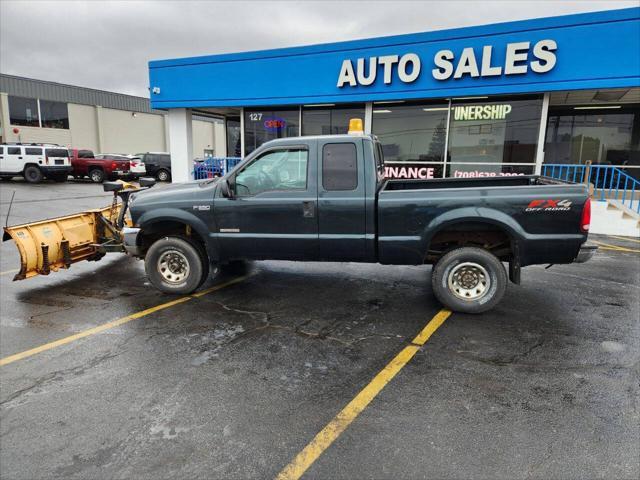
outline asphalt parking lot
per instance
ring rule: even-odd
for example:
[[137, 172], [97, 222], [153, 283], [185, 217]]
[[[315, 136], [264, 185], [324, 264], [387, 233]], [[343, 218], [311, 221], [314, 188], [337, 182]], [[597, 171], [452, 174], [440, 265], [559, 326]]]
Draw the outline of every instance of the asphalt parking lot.
[[[85, 262], [60, 273], [19, 282], [10, 281], [19, 264], [17, 251], [10, 241], [0, 246], [0, 359], [6, 358], [146, 310], [153, 310], [109, 328], [0, 366], [0, 471], [3, 479], [72, 478], [274, 478], [394, 359], [441, 309], [430, 292], [429, 267], [390, 267], [377, 265], [262, 262], [203, 287], [203, 294], [166, 306], [172, 299], [152, 289], [145, 278], [142, 262], [114, 254], [96, 263]], [[581, 478], [636, 479], [640, 477], [639, 379], [640, 373], [640, 243], [636, 240], [593, 236], [603, 247], [589, 264], [525, 268], [522, 286], [509, 285], [505, 299], [494, 311], [478, 316], [453, 314], [308, 469], [305, 478], [509, 478]], [[15, 224], [105, 205], [111, 200], [98, 186], [84, 183], [28, 185], [16, 181], [0, 185], [3, 223], [12, 191], [17, 191], [9, 223]]]

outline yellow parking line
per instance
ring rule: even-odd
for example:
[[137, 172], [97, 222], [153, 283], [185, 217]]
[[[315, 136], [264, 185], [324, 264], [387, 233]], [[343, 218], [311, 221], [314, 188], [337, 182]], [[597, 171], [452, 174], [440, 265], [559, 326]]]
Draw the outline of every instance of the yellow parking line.
[[608, 250], [612, 250], [625, 252], [636, 253], [640, 253], [640, 250], [623, 247], [593, 240], [592, 241], [592, 242], [597, 244], [598, 245], [603, 249]]
[[0, 272], [0, 276], [6, 275], [8, 274], [15, 273], [19, 272], [19, 269], [11, 269], [13, 270], [9, 270], [2, 272]]
[[61, 346], [124, 324], [134, 320], [188, 301], [195, 298], [198, 298], [244, 280], [250, 275], [246, 275], [212, 287], [192, 295], [182, 297], [126, 316], [83, 331], [67, 337], [9, 356], [0, 359], [0, 367], [52, 349]]
[[412, 343], [402, 350], [372, 379], [370, 383], [355, 396], [314, 438], [277, 476], [277, 480], [288, 480], [299, 479], [305, 472], [322, 454], [346, 429], [380, 392], [414, 356], [433, 334], [452, 313], [444, 309], [436, 314], [415, 338]]
[[640, 240], [635, 239], [627, 237], [618, 236], [614, 235], [607, 235], [608, 237], [617, 239], [636, 243], [640, 243]]

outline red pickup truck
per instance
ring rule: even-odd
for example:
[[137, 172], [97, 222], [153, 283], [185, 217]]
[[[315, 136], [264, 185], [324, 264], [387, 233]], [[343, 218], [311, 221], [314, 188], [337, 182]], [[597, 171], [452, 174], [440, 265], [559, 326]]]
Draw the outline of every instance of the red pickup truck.
[[106, 180], [112, 180], [121, 177], [127, 177], [130, 173], [130, 160], [127, 156], [113, 155], [98, 155], [97, 158], [91, 150], [74, 148], [69, 150], [69, 155], [72, 167], [72, 175], [76, 178], [83, 178], [88, 176], [90, 180], [96, 183], [101, 183]]

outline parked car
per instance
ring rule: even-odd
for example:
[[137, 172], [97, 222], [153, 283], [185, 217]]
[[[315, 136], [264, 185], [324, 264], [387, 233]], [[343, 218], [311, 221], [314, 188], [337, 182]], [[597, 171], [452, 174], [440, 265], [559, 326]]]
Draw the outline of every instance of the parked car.
[[42, 144], [2, 143], [0, 147], [0, 177], [5, 180], [17, 176], [23, 176], [28, 183], [39, 183], [45, 178], [51, 179], [57, 182], [65, 182], [72, 170], [67, 148], [56, 144]]
[[536, 264], [560, 264], [588, 261], [597, 247], [586, 245], [590, 220], [590, 202], [585, 185], [569, 184], [538, 176], [522, 176], [412, 180], [385, 180], [382, 146], [374, 135], [334, 135], [322, 137], [285, 138], [266, 142], [223, 178], [133, 193], [128, 204], [132, 225], [121, 230], [125, 248], [132, 255], [143, 258], [150, 283], [163, 292], [186, 295], [198, 288], [212, 271], [219, 272], [219, 266], [237, 260], [345, 261], [402, 265], [433, 264], [431, 285], [438, 301], [457, 312], [478, 313], [492, 309], [505, 295], [508, 279], [519, 284], [521, 267]]
[[92, 150], [73, 148], [69, 150], [69, 154], [73, 168], [73, 177], [78, 178], [89, 177], [94, 183], [101, 183], [107, 179], [111, 180], [128, 176], [130, 167], [130, 160], [128, 156], [116, 154], [103, 154], [95, 156]]
[[163, 152], [147, 152], [143, 153], [138, 153], [134, 156], [140, 158], [145, 165], [146, 171], [146, 175], [156, 178], [159, 181], [167, 182], [171, 180], [171, 158], [169, 153]]
[[194, 165], [193, 176], [195, 180], [219, 177], [223, 176], [234, 168], [242, 159], [238, 157], [206, 157], [202, 158], [194, 158]]
[[140, 158], [135, 156], [129, 155], [130, 169], [130, 176], [135, 179], [146, 175], [146, 167], [144, 162]]

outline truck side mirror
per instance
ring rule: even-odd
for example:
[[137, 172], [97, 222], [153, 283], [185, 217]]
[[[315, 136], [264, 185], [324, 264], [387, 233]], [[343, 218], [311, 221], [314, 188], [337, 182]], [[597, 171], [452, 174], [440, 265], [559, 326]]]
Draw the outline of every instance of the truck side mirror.
[[228, 198], [233, 200], [234, 196], [232, 185], [230, 181], [226, 179], [222, 179], [221, 182], [221, 190], [223, 197]]

